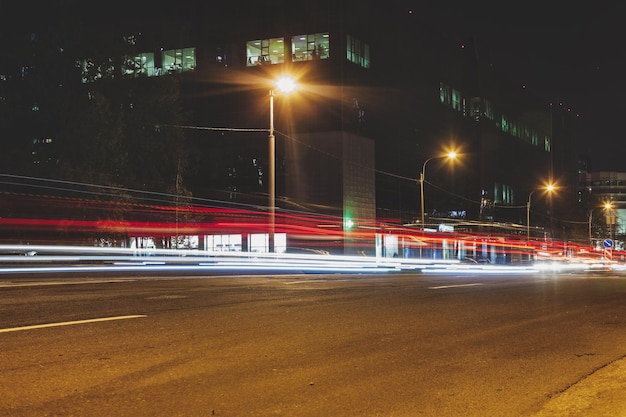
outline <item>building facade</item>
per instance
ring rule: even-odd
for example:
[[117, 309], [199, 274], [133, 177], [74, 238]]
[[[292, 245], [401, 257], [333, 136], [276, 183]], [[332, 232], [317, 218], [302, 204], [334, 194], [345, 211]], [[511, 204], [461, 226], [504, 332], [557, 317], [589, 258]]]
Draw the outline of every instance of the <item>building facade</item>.
[[623, 237], [626, 233], [626, 173], [620, 172], [592, 172], [580, 174], [580, 202], [588, 209], [589, 229], [589, 238], [594, 246], [600, 246], [604, 239], [613, 239], [616, 249], [623, 249]]
[[[278, 1], [269, 5], [246, 1], [233, 1], [229, 6], [193, 5], [193, 13], [159, 15], [158, 11], [135, 21], [126, 18], [123, 25], [85, 27], [82, 40], [59, 37], [70, 44], [59, 61], [73, 67], [57, 74], [68, 84], [80, 83], [88, 95], [93, 86], [118, 80], [132, 90], [133, 83], [172, 77], [178, 80], [185, 120], [177, 126], [196, 147], [193, 172], [185, 180], [194, 197], [260, 207], [267, 203], [269, 167], [266, 130], [271, 115], [276, 127], [276, 199], [278, 212], [303, 211], [327, 215], [342, 225], [389, 224], [434, 228], [444, 221], [473, 231], [494, 223], [511, 224], [510, 233], [517, 233], [525, 222], [530, 195], [547, 183], [557, 182], [565, 189], [576, 189], [574, 150], [570, 144], [577, 118], [558, 106], [508, 81], [505, 74], [498, 74], [480, 59], [480, 46], [451, 39], [424, 18], [397, 5], [375, 5], [349, 0], [312, 4]], [[20, 136], [32, 142], [38, 163], [54, 160], [55, 123]], [[21, 73], [6, 65], [2, 93], [10, 98], [15, 85], [26, 88], [38, 66], [23, 64]], [[301, 89], [290, 97], [275, 96], [275, 108], [269, 110], [268, 95], [277, 76], [294, 75]], [[531, 223], [547, 227], [552, 201], [536, 198], [530, 211]], [[30, 94], [37, 111], [23, 111], [24, 119], [50, 111]], [[424, 177], [425, 224], [420, 224], [420, 174]], [[458, 163], [446, 164], [440, 156], [452, 149], [459, 151]]]

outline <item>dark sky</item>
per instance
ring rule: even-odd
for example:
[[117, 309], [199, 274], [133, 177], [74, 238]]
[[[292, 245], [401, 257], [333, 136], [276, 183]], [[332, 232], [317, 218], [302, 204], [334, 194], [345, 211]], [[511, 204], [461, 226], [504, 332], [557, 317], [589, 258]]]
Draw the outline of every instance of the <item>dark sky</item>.
[[581, 129], [578, 136], [581, 152], [590, 155], [592, 171], [626, 171], [626, 135], [623, 128], [626, 112], [626, 41], [624, 20], [626, 16], [626, 1], [569, 2], [548, 0], [541, 2], [532, 0], [524, 2], [473, 2], [441, 1], [427, 7], [415, 1], [407, 1], [407, 6], [418, 12], [432, 13], [441, 24], [441, 30], [461, 39], [470, 35], [475, 37], [480, 61], [487, 61], [496, 69], [507, 74], [512, 80], [537, 92], [539, 96], [562, 101], [564, 105], [581, 115]]

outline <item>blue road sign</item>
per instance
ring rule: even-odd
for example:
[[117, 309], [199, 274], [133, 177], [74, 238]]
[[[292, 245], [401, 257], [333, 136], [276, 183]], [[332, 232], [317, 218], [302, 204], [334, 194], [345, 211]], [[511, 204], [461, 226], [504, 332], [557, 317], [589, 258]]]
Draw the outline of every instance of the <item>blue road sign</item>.
[[612, 248], [613, 246], [613, 241], [610, 239], [605, 239], [603, 242], [603, 246], [606, 248]]

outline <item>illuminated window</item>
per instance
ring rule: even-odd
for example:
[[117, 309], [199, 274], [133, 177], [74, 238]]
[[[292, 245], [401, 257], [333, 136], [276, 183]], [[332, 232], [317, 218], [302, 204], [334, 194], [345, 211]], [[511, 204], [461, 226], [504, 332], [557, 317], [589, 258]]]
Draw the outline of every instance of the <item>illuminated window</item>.
[[370, 56], [369, 45], [352, 36], [348, 35], [347, 38], [347, 49], [346, 47], [348, 61], [352, 62], [359, 65], [364, 68], [370, 68]]
[[274, 64], [284, 63], [285, 57], [285, 49], [284, 38], [270, 38], [272, 39], [267, 39], [248, 41], [246, 45], [246, 52], [247, 66]]
[[468, 100], [467, 106], [464, 99], [463, 109], [464, 115], [469, 117], [476, 121], [480, 120], [481, 118], [485, 117], [491, 120], [494, 120], [494, 112], [492, 103], [488, 100], [480, 97], [475, 97]]
[[502, 115], [501, 120], [501, 130], [505, 133], [510, 133], [510, 127], [508, 118], [506, 116]]
[[515, 201], [513, 189], [510, 185], [506, 184], [494, 183], [494, 204], [512, 205]]
[[470, 113], [466, 114], [466, 115], [476, 121], [480, 120], [481, 116], [481, 100], [482, 99], [474, 97], [476, 98], [471, 98], [469, 101], [468, 112]]
[[186, 72], [195, 70], [196, 66], [195, 48], [185, 48], [183, 49], [176, 49], [166, 50], [162, 52], [162, 71], [167, 74], [167, 73]]
[[551, 139], [549, 136], [545, 136], [544, 139], [544, 149], [546, 152], [550, 152], [551, 150]]
[[452, 107], [454, 110], [461, 111], [462, 109], [462, 98], [461, 94], [458, 90], [452, 89]]
[[440, 83], [439, 91], [440, 101], [443, 105], [444, 104], [450, 105], [451, 103], [452, 92], [450, 87], [443, 83]]
[[115, 67], [112, 59], [109, 58], [98, 64], [91, 59], [85, 59], [76, 62], [76, 67], [80, 69], [81, 73], [81, 82], [86, 83], [93, 82], [103, 78], [110, 79], [114, 78], [115, 71]]
[[292, 52], [292, 60], [293, 62], [317, 59], [326, 59], [330, 57], [329, 33], [317, 33], [315, 34], [301, 35], [293, 36], [291, 40]]
[[494, 119], [494, 114], [493, 107], [492, 103], [488, 100], [487, 99], [483, 99], [484, 110], [483, 111], [483, 115], [489, 119], [492, 120]]
[[210, 235], [205, 237], [205, 246], [208, 250], [212, 251], [225, 252], [242, 252], [242, 236], [237, 234], [231, 234], [229, 235]]
[[136, 77], [141, 75], [146, 76], [154, 76], [155, 72], [154, 53], [143, 53], [133, 57], [129, 56], [124, 59], [122, 68], [123, 74]]

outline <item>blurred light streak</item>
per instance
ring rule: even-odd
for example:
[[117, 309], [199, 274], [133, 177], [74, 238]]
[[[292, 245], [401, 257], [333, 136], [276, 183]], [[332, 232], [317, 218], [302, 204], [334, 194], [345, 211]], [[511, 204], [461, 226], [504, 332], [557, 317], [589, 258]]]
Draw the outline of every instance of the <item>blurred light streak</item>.
[[536, 273], [540, 270], [532, 266], [517, 266], [505, 265], [501, 266], [493, 265], [451, 265], [443, 267], [426, 267], [421, 270], [423, 273], [444, 274], [504, 274], [531, 274]]

